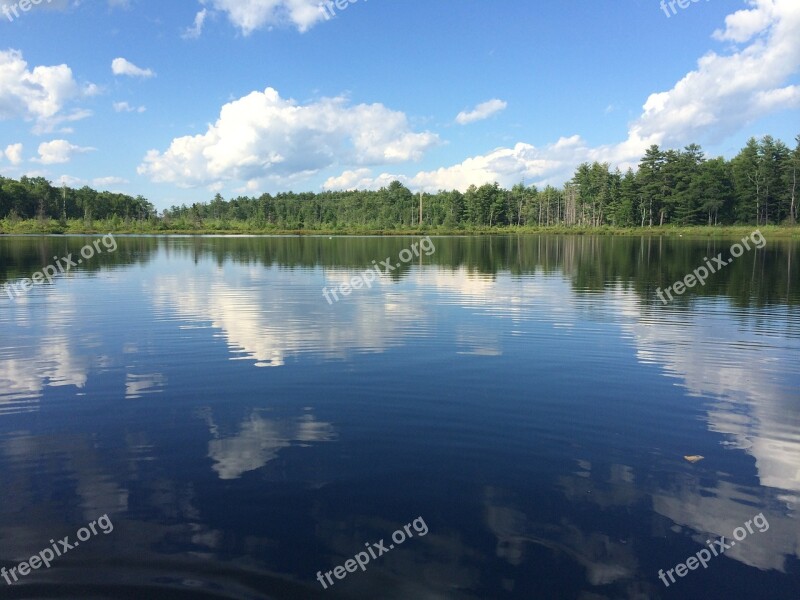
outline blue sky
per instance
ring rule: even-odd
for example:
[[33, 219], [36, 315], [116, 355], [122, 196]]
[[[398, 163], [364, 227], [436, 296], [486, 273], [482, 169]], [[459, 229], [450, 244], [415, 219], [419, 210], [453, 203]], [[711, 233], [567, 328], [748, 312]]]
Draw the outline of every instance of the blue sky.
[[800, 4], [797, 0], [701, 0], [666, 16], [659, 0], [542, 2], [529, 0], [480, 1], [476, 0], [342, 0], [334, 18], [326, 19], [318, 0], [53, 0], [22, 10], [9, 0], [0, 2], [18, 10], [0, 15], [0, 175], [42, 175], [53, 181], [145, 195], [158, 207], [209, 200], [218, 190], [226, 197], [267, 192], [380, 187], [397, 178], [413, 189], [463, 189], [475, 182], [562, 184], [581, 161], [602, 160], [623, 168], [635, 163], [651, 142], [672, 148], [700, 142], [709, 155], [733, 156], [750, 136], [773, 135], [793, 146], [800, 126]]

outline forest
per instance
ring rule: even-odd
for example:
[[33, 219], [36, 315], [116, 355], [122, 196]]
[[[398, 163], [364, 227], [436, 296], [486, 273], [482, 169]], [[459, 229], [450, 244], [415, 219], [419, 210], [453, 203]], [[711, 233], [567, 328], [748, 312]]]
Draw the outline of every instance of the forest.
[[798, 222], [797, 181], [800, 162], [800, 134], [793, 149], [774, 137], [751, 138], [734, 158], [706, 158], [701, 147], [693, 143], [679, 151], [650, 146], [636, 168], [623, 173], [605, 163], [580, 164], [571, 180], [561, 187], [516, 185], [506, 190], [496, 183], [470, 187], [463, 193], [455, 190], [415, 194], [399, 181], [377, 191], [337, 191], [267, 194], [256, 197], [241, 196], [225, 200], [219, 193], [210, 201], [171, 207], [159, 213], [147, 198], [85, 188], [57, 187], [43, 177], [12, 179], [0, 177], [0, 232], [13, 232], [19, 223], [34, 222], [51, 231], [91, 230], [99, 222], [114, 231], [341, 231], [472, 230], [484, 228], [598, 227], [637, 228], [658, 226], [737, 225], [793, 225]]

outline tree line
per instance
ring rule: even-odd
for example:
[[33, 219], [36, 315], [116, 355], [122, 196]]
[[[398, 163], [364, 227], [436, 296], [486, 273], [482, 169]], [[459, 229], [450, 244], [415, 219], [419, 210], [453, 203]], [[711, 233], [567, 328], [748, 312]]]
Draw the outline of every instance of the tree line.
[[226, 200], [218, 193], [211, 201], [171, 207], [159, 214], [147, 199], [91, 189], [54, 188], [45, 178], [0, 179], [0, 218], [33, 218], [132, 221], [149, 221], [157, 230], [230, 229], [237, 223], [258, 230], [333, 230], [351, 228], [391, 230], [428, 227], [452, 229], [515, 226], [650, 227], [656, 225], [748, 225], [795, 224], [798, 218], [797, 183], [800, 160], [800, 134], [793, 149], [770, 136], [750, 140], [733, 159], [706, 158], [700, 145], [692, 144], [681, 150], [663, 150], [655, 144], [648, 149], [635, 170], [612, 171], [608, 163], [581, 163], [571, 180], [559, 188], [516, 185], [506, 190], [496, 183], [470, 187], [463, 193], [455, 190], [415, 195], [398, 180], [377, 191], [338, 191], [266, 194], [256, 197], [240, 196]]
[[19, 220], [25, 219], [82, 220], [89, 222], [96, 220], [109, 220], [113, 219], [142, 221], [157, 218], [157, 212], [153, 204], [141, 196], [134, 197], [124, 194], [105, 191], [99, 192], [87, 186], [77, 189], [64, 186], [57, 187], [43, 177], [30, 177], [24, 176], [17, 180], [0, 176], [0, 219]]

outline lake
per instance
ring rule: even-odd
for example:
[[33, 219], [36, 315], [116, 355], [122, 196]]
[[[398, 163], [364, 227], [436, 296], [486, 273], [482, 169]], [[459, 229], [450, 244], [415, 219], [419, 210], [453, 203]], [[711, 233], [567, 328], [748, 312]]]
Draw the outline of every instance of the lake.
[[[800, 254], [797, 242], [751, 239], [751, 248], [731, 251], [733, 240], [576, 236], [433, 237], [147, 237], [101, 236], [1, 237], [0, 242], [0, 526], [0, 598], [214, 598], [493, 599], [800, 599]], [[673, 285], [705, 267], [705, 285]]]

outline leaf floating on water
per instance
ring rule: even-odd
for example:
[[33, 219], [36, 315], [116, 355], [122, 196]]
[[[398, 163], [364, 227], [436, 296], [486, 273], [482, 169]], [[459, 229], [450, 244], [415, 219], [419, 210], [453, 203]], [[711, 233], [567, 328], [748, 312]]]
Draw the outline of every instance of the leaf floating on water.
[[690, 456], [684, 456], [684, 459], [689, 462], [693, 464], [698, 462], [704, 459], [704, 457], [699, 455], [692, 455]]

